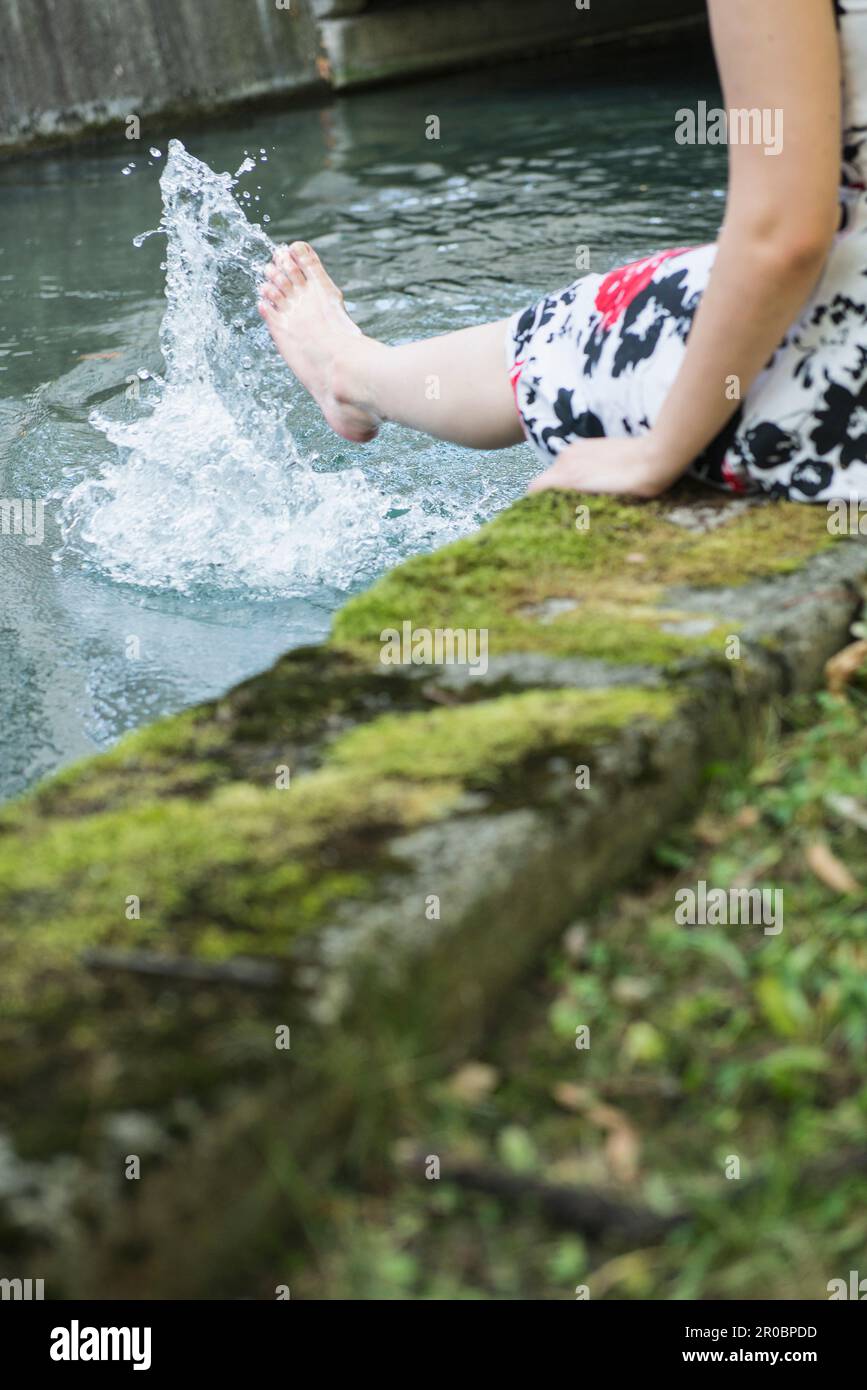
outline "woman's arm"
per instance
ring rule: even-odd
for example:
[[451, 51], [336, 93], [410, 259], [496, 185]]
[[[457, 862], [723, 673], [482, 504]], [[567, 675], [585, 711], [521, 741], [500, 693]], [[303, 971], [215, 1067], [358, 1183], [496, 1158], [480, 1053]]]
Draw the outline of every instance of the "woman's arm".
[[713, 268], [694, 321], [682, 364], [653, 429], [640, 439], [579, 441], [560, 455], [557, 464], [531, 487], [570, 486], [589, 491], [620, 491], [652, 497], [670, 485], [719, 433], [739, 407], [729, 384], [736, 377], [742, 399], [796, 319], [819, 279], [839, 223], [839, 188], [841, 153], [841, 63], [832, 0], [709, 0], [711, 24], [726, 109], [782, 110], [782, 151], [768, 156], [760, 144], [729, 144], [729, 199]]
[[774, 157], [755, 144], [730, 144], [729, 197], [714, 267], [693, 324], [684, 361], [652, 431], [661, 487], [673, 481], [707, 446], [738, 409], [726, 382], [736, 376], [743, 397], [765, 366], [816, 286], [839, 223], [839, 189], [841, 154], [840, 53], [831, 0], [710, 0], [711, 24], [726, 109], [782, 110], [782, 152]]

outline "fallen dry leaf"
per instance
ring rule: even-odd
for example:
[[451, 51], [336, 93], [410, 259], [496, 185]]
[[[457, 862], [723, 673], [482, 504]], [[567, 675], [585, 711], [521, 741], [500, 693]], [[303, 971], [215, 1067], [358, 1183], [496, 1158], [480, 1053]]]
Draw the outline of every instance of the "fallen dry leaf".
[[642, 977], [619, 976], [613, 983], [611, 987], [612, 996], [619, 1002], [627, 1005], [640, 1003], [647, 998], [654, 988], [653, 983]]
[[623, 1112], [608, 1104], [597, 1100], [591, 1088], [570, 1082], [560, 1082], [553, 1087], [552, 1096], [561, 1107], [574, 1113], [581, 1112], [585, 1114], [588, 1121], [605, 1133], [603, 1149], [609, 1172], [616, 1181], [626, 1184], [634, 1184], [639, 1175], [640, 1138]]
[[720, 820], [705, 813], [697, 819], [693, 827], [695, 835], [701, 843], [708, 846], [715, 847], [723, 843], [727, 837], [727, 831], [725, 826]]
[[806, 861], [813, 874], [831, 890], [844, 894], [851, 894], [861, 892], [860, 885], [843, 862], [835, 856], [828, 846], [821, 842], [814, 842], [807, 847], [805, 854]]
[[823, 798], [828, 808], [838, 816], [848, 821], [860, 829], [867, 831], [867, 807], [863, 806], [853, 797], [830, 793]]
[[592, 1106], [587, 1113], [588, 1119], [606, 1132], [604, 1150], [609, 1169], [614, 1179], [627, 1185], [637, 1181], [640, 1141], [637, 1133], [623, 1112], [605, 1103]]
[[446, 1083], [446, 1088], [451, 1096], [466, 1104], [476, 1104], [486, 1098], [499, 1082], [499, 1075], [495, 1068], [487, 1064], [479, 1062], [469, 1062], [458, 1069]]
[[634, 1129], [626, 1124], [611, 1131], [606, 1138], [605, 1153], [612, 1176], [618, 1181], [624, 1184], [632, 1184], [636, 1182], [639, 1174], [639, 1161], [640, 1145], [638, 1137]]
[[558, 1105], [565, 1109], [576, 1112], [586, 1109], [592, 1100], [592, 1094], [588, 1087], [569, 1082], [556, 1083], [552, 1090], [552, 1095]]
[[839, 695], [843, 693], [846, 687], [867, 663], [867, 640], [861, 640], [849, 645], [830, 659], [825, 665], [825, 677], [828, 690], [833, 694]]
[[568, 928], [562, 937], [562, 946], [570, 961], [575, 962], [582, 960], [586, 953], [587, 943], [587, 928], [578, 922]]

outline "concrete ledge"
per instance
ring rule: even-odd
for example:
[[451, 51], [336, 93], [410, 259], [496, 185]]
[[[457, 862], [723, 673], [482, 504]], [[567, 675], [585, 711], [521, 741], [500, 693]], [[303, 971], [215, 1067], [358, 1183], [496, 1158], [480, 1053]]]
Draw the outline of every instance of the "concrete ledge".
[[[632, 875], [668, 828], [700, 804], [708, 763], [749, 750], [751, 731], [780, 696], [817, 686], [826, 660], [846, 643], [867, 583], [867, 547], [829, 537], [825, 511], [792, 505], [695, 504], [688, 491], [678, 500], [636, 506], [588, 498], [589, 530], [576, 530], [576, 499], [546, 495], [519, 503], [469, 539], [401, 567], [342, 610], [328, 645], [296, 651], [224, 697], [126, 738], [113, 752], [68, 770], [0, 813], [0, 1080], [0, 1271], [46, 1279], [46, 1297], [266, 1296], [261, 1269], [289, 1266], [336, 1177], [365, 1177], [391, 1163], [392, 1144], [421, 1105], [425, 1084], [466, 1058], [544, 946], [601, 894]], [[381, 633], [406, 621], [419, 628], [487, 626], [489, 669], [381, 665]], [[138, 1181], [124, 1177], [130, 1155], [142, 1162]], [[577, 766], [588, 769], [589, 786], [576, 787]]]
[[332, 85], [339, 90], [431, 72], [548, 53], [557, 54], [605, 43], [629, 41], [642, 47], [669, 40], [683, 29], [697, 28], [706, 22], [704, 4], [691, 0], [661, 0], [649, 10], [640, 0], [612, 0], [580, 11], [568, 0], [536, 0], [532, 6], [503, 4], [501, 0], [448, 0], [435, 6], [415, 3], [323, 22], [320, 34]]

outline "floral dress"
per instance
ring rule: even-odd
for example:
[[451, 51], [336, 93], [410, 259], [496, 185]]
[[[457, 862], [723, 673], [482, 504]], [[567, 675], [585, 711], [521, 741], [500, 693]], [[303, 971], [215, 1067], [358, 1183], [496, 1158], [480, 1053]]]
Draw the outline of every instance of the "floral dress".
[[[867, 0], [834, 0], [841, 40], [844, 75], [844, 119], [840, 228], [820, 281], [808, 304], [740, 405], [726, 428], [691, 466], [691, 474], [734, 493], [766, 493], [775, 498], [815, 502], [842, 499], [867, 499]], [[546, 464], [577, 438], [635, 435], [652, 428], [682, 363], [692, 322], [713, 267], [716, 245], [666, 250], [603, 276], [590, 275], [546, 297], [508, 321], [507, 364], [525, 434]]]

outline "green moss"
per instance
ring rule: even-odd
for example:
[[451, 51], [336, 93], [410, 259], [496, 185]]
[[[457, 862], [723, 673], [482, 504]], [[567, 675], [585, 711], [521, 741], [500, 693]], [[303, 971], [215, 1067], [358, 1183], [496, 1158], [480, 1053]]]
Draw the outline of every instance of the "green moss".
[[[214, 960], [244, 953], [284, 957], [298, 933], [326, 921], [346, 899], [370, 897], [387, 862], [387, 834], [429, 823], [455, 810], [466, 790], [512, 782], [531, 759], [578, 751], [637, 719], [668, 719], [677, 701], [669, 692], [621, 689], [535, 691], [418, 713], [386, 715], [338, 735], [324, 750], [322, 767], [294, 779], [287, 790], [240, 781], [213, 786], [205, 797], [156, 797], [88, 814], [24, 819], [18, 833], [0, 837], [0, 919], [17, 925], [0, 933], [7, 1005], [25, 1012], [34, 987], [51, 971], [72, 968], [85, 948], [147, 949]], [[128, 740], [126, 749], [99, 761], [111, 768], [135, 765], [173, 745], [170, 727], [160, 726]], [[184, 715], [178, 722], [178, 741], [198, 738], [196, 719]], [[133, 894], [140, 902], [140, 917], [127, 920], [126, 903]]]
[[110, 752], [69, 765], [18, 802], [0, 811], [0, 834], [48, 815], [84, 815], [111, 805], [137, 805], [156, 796], [199, 797], [231, 777], [230, 752], [226, 731], [212, 722], [212, 706], [206, 705], [171, 716], [125, 736]]
[[[348, 604], [336, 617], [331, 641], [338, 647], [370, 655], [381, 650], [381, 633], [409, 621], [416, 627], [487, 629], [490, 656], [521, 651], [600, 658], [621, 663], [662, 663], [700, 651], [719, 650], [720, 634], [732, 628], [709, 602], [716, 629], [698, 638], [660, 631], [675, 616], [665, 591], [680, 585], [714, 588], [793, 572], [808, 557], [837, 542], [828, 534], [825, 513], [795, 504], [755, 507], [709, 534], [695, 535], [665, 519], [672, 503], [631, 504], [608, 498], [581, 498], [549, 493], [522, 500], [468, 539], [405, 564]], [[547, 621], [543, 605], [551, 599], [574, 601], [574, 608]], [[576, 506], [589, 506], [589, 529], [576, 531]]]
[[[530, 756], [588, 742], [640, 717], [666, 718], [675, 704], [669, 693], [629, 689], [532, 692], [422, 713], [385, 715], [338, 737], [326, 751], [324, 765], [316, 772], [296, 778], [287, 790], [239, 782], [213, 788], [208, 798], [149, 798], [135, 805], [82, 815], [24, 822], [20, 834], [0, 839], [0, 901], [7, 911], [41, 921], [40, 943], [66, 942], [71, 953], [89, 942], [121, 939], [129, 945], [138, 931], [151, 937], [155, 929], [172, 924], [174, 948], [190, 947], [200, 926], [214, 921], [253, 932], [283, 931], [287, 907], [322, 899], [309, 886], [317, 881], [317, 860], [328, 843], [351, 847], [393, 829], [437, 818], [454, 805], [465, 786], [492, 782]], [[111, 768], [133, 763], [163, 746], [168, 731], [161, 727], [127, 741], [127, 749], [99, 761]], [[122, 909], [130, 893], [142, 899], [142, 922], [127, 922]], [[185, 715], [178, 722], [188, 735], [192, 720]]]
[[386, 716], [346, 733], [329, 749], [329, 762], [361, 772], [371, 778], [407, 777], [417, 781], [458, 779], [467, 786], [490, 785], [510, 769], [518, 770], [527, 759], [564, 750], [575, 750], [641, 718], [661, 720], [670, 717], [677, 703], [672, 693], [628, 688], [582, 691], [573, 689], [534, 691], [452, 708], [439, 708], [428, 713]]
[[[8, 1002], [15, 994], [16, 961], [27, 976], [73, 961], [85, 947], [109, 945], [132, 951], [143, 944], [175, 954], [196, 953], [205, 939], [209, 955], [232, 953], [215, 949], [215, 927], [246, 952], [283, 954], [295, 933], [323, 919], [348, 892], [366, 897], [375, 881], [366, 857], [370, 841], [388, 829], [416, 825], [446, 812], [460, 793], [456, 786], [435, 784], [421, 788], [388, 780], [374, 786], [352, 771], [327, 771], [299, 781], [291, 790], [263, 789], [241, 783], [218, 789], [206, 802], [174, 798], [78, 818], [55, 818], [0, 842], [0, 920], [18, 925], [0, 936]], [[340, 845], [344, 851], [338, 868], [323, 864], [321, 856], [328, 845]], [[127, 920], [124, 907], [130, 894], [140, 898], [140, 920]], [[23, 928], [28, 922], [39, 928], [34, 941]]]
[[0, 810], [0, 836], [46, 816], [71, 816], [142, 804], [153, 799], [172, 797], [196, 799], [208, 796], [218, 786], [245, 779], [268, 789], [278, 765], [289, 765], [294, 771], [315, 767], [323, 733], [394, 707], [416, 708], [425, 701], [415, 684], [397, 676], [388, 682], [344, 654], [323, 648], [302, 648], [283, 656], [274, 667], [234, 688], [221, 698], [159, 721], [125, 736], [110, 752], [82, 760], [57, 773], [24, 798]]

